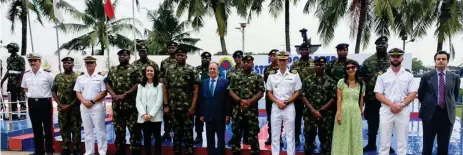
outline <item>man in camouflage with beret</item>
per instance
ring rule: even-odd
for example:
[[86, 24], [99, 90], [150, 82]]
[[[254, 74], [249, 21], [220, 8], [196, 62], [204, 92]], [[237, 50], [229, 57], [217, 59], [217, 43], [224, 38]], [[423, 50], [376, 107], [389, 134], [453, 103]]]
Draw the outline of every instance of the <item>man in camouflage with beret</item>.
[[[167, 51], [169, 55], [169, 57], [168, 57], [162, 61], [161, 62], [161, 66], [160, 79], [162, 83], [165, 79], [165, 75], [170, 72], [174, 68], [177, 63], [175, 56], [175, 51], [178, 47], [178, 44], [174, 42], [170, 42], [167, 46]], [[172, 128], [171, 123], [172, 117], [169, 113], [165, 112], [164, 113], [163, 121], [164, 123], [164, 133], [163, 138], [165, 141], [173, 139], [171, 137]], [[163, 94], [163, 104], [167, 105], [167, 93], [165, 92]], [[165, 90], [166, 85], [164, 83], [163, 88], [164, 92]]]
[[[200, 81], [209, 78], [209, 74], [208, 76], [209, 70], [209, 65], [211, 61], [211, 54], [208, 52], [203, 52], [201, 55], [201, 65], [195, 67], [196, 71], [198, 71], [200, 76]], [[195, 116], [195, 130], [197, 134], [196, 138], [194, 141], [194, 143], [202, 143], [203, 139], [202, 138], [202, 134], [204, 125], [204, 121], [200, 121], [200, 118], [197, 114], [197, 116]], [[198, 103], [196, 107], [198, 111], [201, 108], [199, 107], [201, 104], [202, 103]]]
[[[305, 43], [303, 43], [299, 48], [301, 56], [300, 59], [295, 62], [293, 62], [291, 66], [291, 70], [296, 70], [300, 77], [300, 79], [304, 79], [310, 75], [314, 74], [315, 72], [313, 60], [309, 57], [310, 51], [311, 53], [309, 44]], [[296, 132], [295, 130], [296, 144], [297, 147], [300, 143], [300, 139], [299, 137], [301, 133], [301, 129], [302, 115], [303, 111], [302, 110], [304, 106], [302, 102], [301, 98], [300, 98], [295, 101], [296, 113], [296, 121], [295, 126]], [[315, 144], [315, 139], [306, 140], [306, 144], [308, 142], [313, 144], [314, 146]], [[314, 131], [313, 134], [315, 134]]]
[[[254, 58], [248, 55], [243, 58], [243, 71], [232, 74], [229, 80], [230, 82], [229, 88], [230, 92], [229, 93], [231, 97], [234, 102], [232, 110], [233, 119], [232, 124], [232, 130], [233, 134], [232, 139], [232, 151], [233, 155], [239, 155], [241, 151], [241, 146], [240, 141], [242, 133], [242, 127], [248, 126], [249, 131], [249, 135], [248, 139], [251, 146], [251, 155], [260, 155], [260, 150], [258, 138], [258, 134], [260, 131], [258, 117], [258, 101], [262, 98], [265, 91], [264, 82], [262, 76], [257, 73], [252, 71], [254, 64]], [[249, 118], [247, 121], [242, 121], [243, 117]]]
[[[381, 103], [376, 99], [374, 90], [376, 82], [378, 76], [386, 72], [386, 71], [390, 66], [390, 61], [389, 56], [387, 52], [388, 44], [388, 38], [383, 36], [378, 38], [375, 42], [376, 46], [376, 53], [365, 60], [362, 65], [361, 74], [364, 79], [366, 83], [365, 108], [364, 112], [364, 116], [367, 121], [368, 125], [368, 144], [363, 148], [364, 152], [372, 151], [376, 151], [377, 148], [376, 143], [376, 138], [378, 133], [380, 117], [379, 119], [379, 111], [381, 107]], [[393, 153], [395, 152], [391, 147], [390, 152]]]
[[[268, 55], [271, 62], [272, 63], [265, 67], [263, 73], [264, 73], [263, 78], [264, 76], [264, 82], [267, 82], [267, 80], [270, 74], [275, 72], [279, 69], [278, 60], [276, 57], [276, 53], [279, 51], [276, 49], [272, 49], [269, 53]], [[267, 95], [266, 95], [265, 101], [266, 99], [266, 110], [268, 125], [268, 133], [269, 137], [268, 138], [265, 142], [265, 145], [271, 145], [271, 114], [272, 104], [273, 102], [269, 99]]]
[[62, 139], [62, 155], [70, 155], [71, 153], [69, 146], [71, 139], [71, 132], [72, 134], [72, 139], [74, 154], [80, 154], [81, 130], [82, 122], [80, 112], [79, 102], [77, 101], [75, 92], [73, 90], [76, 80], [79, 75], [73, 71], [74, 63], [74, 59], [70, 57], [66, 57], [61, 60], [64, 72], [57, 75], [55, 77], [51, 91], [54, 100], [57, 104], [58, 114], [58, 119], [60, 127], [60, 131]]
[[[314, 61], [315, 65], [315, 74], [309, 76], [303, 80], [302, 97], [303, 102], [306, 107], [304, 110], [304, 133], [305, 139], [315, 139], [316, 134], [311, 134], [310, 131], [318, 131], [318, 135], [321, 147], [322, 148], [320, 154], [327, 155], [331, 155], [331, 149], [334, 120], [334, 111], [332, 107], [336, 106], [336, 82], [330, 77], [324, 73], [325, 68], [326, 58], [324, 57], [319, 57]], [[310, 143], [305, 143], [304, 148], [305, 154], [313, 154], [312, 144]]]
[[110, 68], [107, 76], [104, 81], [105, 82], [107, 91], [109, 92], [112, 98], [112, 104], [113, 116], [114, 128], [116, 137], [114, 143], [117, 149], [116, 152], [117, 155], [121, 155], [125, 154], [126, 134], [126, 126], [129, 130], [130, 134], [130, 149], [132, 152], [132, 154], [140, 154], [140, 143], [141, 135], [140, 131], [136, 125], [138, 114], [135, 103], [135, 100], [138, 82], [141, 80], [137, 71], [134, 67], [129, 64], [130, 56], [130, 51], [122, 49], [118, 52], [119, 62], [120, 64], [118, 66], [114, 66]]
[[345, 68], [345, 64], [347, 61], [348, 60], [352, 60], [347, 58], [349, 44], [343, 43], [336, 45], [337, 53], [338, 57], [336, 59], [332, 60], [326, 64], [325, 69], [325, 74], [332, 78], [335, 82], [336, 83], [341, 79], [344, 77]]
[[139, 45], [138, 47], [137, 45], [138, 52], [140, 59], [133, 62], [132, 64], [138, 71], [140, 75], [140, 79], [142, 79], [143, 75], [142, 71], [147, 65], [151, 65], [154, 66], [156, 71], [159, 70], [159, 67], [157, 63], [153, 61], [148, 59], [147, 49], [145, 45]]
[[172, 128], [174, 132], [173, 144], [174, 150], [175, 155], [182, 154], [181, 150], [182, 146], [181, 143], [183, 141], [186, 154], [189, 155], [193, 154], [193, 118], [196, 110], [196, 106], [197, 98], [199, 93], [198, 86], [200, 81], [198, 73], [193, 66], [186, 64], [187, 54], [187, 50], [181, 47], [175, 50], [175, 56], [177, 60], [177, 64], [165, 75], [164, 83], [166, 86], [168, 104], [164, 105], [164, 109], [172, 114]]
[[7, 91], [11, 93], [11, 98], [9, 102], [13, 102], [10, 104], [12, 107], [12, 112], [17, 112], [17, 103], [12, 103], [19, 101], [20, 103], [20, 110], [23, 111], [24, 115], [23, 115], [19, 118], [18, 119], [18, 115], [14, 114], [12, 116], [12, 120], [22, 119], [26, 119], [25, 110], [26, 110], [25, 99], [25, 95], [24, 90], [20, 87], [21, 82], [25, 69], [25, 60], [21, 56], [16, 53], [19, 52], [19, 48], [18, 44], [14, 43], [11, 43], [6, 46], [5, 47], [11, 55], [7, 59], [7, 70], [5, 75], [1, 81], [1, 86], [3, 87], [4, 82], [8, 79], [7, 83]]

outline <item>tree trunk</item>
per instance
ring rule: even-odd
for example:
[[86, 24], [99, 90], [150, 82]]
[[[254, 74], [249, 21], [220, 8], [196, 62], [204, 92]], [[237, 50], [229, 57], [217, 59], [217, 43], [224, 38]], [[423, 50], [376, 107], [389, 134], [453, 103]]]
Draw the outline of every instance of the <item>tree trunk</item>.
[[23, 4], [21, 8], [22, 11], [20, 16], [21, 26], [22, 35], [21, 46], [21, 55], [26, 55], [27, 51], [27, 27], [28, 25], [27, 20], [27, 16], [29, 9], [28, 11], [27, 5], [28, 1], [26, 0], [22, 0], [22, 4]]
[[355, 52], [357, 54], [359, 53], [362, 39], [363, 32], [365, 25], [366, 8], [368, 3], [366, 2], [369, 0], [361, 0], [360, 13], [359, 18], [358, 22], [359, 20], [357, 31], [356, 41]]
[[290, 12], [289, 8], [290, 10], [289, 2], [290, 4], [289, 0], [285, 0], [285, 36], [286, 46], [286, 50], [287, 52], [291, 52], [290, 37], [290, 31], [289, 33], [290, 25], [290, 15], [289, 10]]
[[438, 41], [437, 46], [437, 51], [435, 52], [440, 51], [441, 51], [443, 47], [443, 41]]
[[[217, 30], [219, 33], [220, 40], [222, 52], [222, 54], [227, 55], [228, 55], [227, 49], [226, 48], [226, 44], [224, 36], [225, 36], [225, 31], [224, 29], [223, 32], [222, 34], [220, 30], [221, 27], [219, 21], [220, 23], [219, 19], [220, 20], [218, 13], [220, 13], [216, 11], [217, 7], [219, 7], [217, 3], [212, 3], [211, 6], [213, 8], [214, 14], [216, 20], [217, 26]], [[226, 28], [227, 25], [224, 26], [224, 27], [225, 30]], [[226, 20], [225, 22], [224, 20], [225, 23], [224, 24], [226, 24]]]
[[227, 55], [228, 55], [228, 53], [226, 49], [226, 45], [224, 36], [220, 36], [220, 41], [222, 50], [222, 54]]

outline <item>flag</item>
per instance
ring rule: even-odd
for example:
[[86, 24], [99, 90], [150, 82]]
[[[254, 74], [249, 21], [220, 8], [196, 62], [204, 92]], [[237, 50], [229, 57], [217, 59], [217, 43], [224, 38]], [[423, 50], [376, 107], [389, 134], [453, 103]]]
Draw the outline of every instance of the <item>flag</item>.
[[63, 19], [60, 9], [59, 11], [57, 4], [58, 6], [58, 2], [59, 4], [61, 0], [53, 0], [53, 9], [54, 15], [55, 17], [58, 22], [62, 22], [64, 21], [64, 17]]
[[104, 5], [104, 10], [108, 18], [111, 19], [114, 17], [114, 9], [112, 5], [111, 0], [106, 0], [106, 1]]
[[32, 2], [31, 3], [33, 4], [34, 8], [36, 11], [38, 17], [41, 18], [40, 15], [39, 10], [39, 6], [36, 0], [31, 0]]
[[135, 0], [137, 8], [137, 11], [140, 12], [139, 0]]

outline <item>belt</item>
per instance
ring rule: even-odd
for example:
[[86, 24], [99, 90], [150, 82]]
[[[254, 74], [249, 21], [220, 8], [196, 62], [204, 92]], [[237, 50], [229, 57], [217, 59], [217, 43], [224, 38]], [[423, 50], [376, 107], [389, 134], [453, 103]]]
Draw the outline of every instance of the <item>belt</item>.
[[28, 98], [29, 101], [50, 101], [51, 98]]
[[8, 73], [11, 74], [21, 74], [21, 71], [9, 70]]

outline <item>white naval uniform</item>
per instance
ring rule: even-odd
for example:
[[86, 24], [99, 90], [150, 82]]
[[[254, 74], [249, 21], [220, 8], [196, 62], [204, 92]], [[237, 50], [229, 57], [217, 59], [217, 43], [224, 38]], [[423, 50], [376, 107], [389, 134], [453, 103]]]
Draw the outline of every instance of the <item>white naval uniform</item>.
[[[390, 111], [390, 107], [383, 103], [380, 109], [380, 131], [381, 143], [379, 151], [379, 155], [389, 155], [392, 134], [393, 132], [393, 128], [395, 128], [395, 132], [397, 139], [397, 144], [398, 148], [396, 149], [398, 155], [404, 155], [407, 153], [407, 149], [410, 113], [409, 106], [404, 106], [398, 114], [394, 114]], [[375, 93], [380, 93], [384, 95], [386, 99], [393, 102], [398, 104], [402, 103], [409, 93], [412, 93], [417, 91], [416, 87], [414, 83], [414, 79], [413, 74], [407, 72], [402, 66], [397, 75], [390, 68], [382, 75], [378, 76], [374, 90]]]
[[[93, 155], [95, 151], [94, 150], [94, 135], [93, 126], [96, 130], [98, 149], [98, 153], [101, 155], [105, 155], [107, 151], [107, 140], [105, 122], [105, 115], [106, 109], [104, 104], [100, 101], [101, 102], [97, 102], [90, 108], [85, 107], [83, 103], [80, 106], [80, 110], [83, 124], [84, 128], [85, 138], [85, 155]], [[106, 90], [105, 84], [103, 81], [104, 77], [100, 75], [95, 72], [92, 76], [87, 73], [78, 77], [75, 84], [74, 91], [81, 92], [84, 99], [88, 101], [92, 100], [100, 93]]]
[[[294, 103], [290, 103], [287, 107], [283, 109], [279, 109], [277, 104], [273, 102], [272, 107], [271, 115], [272, 141], [272, 155], [279, 155], [280, 151], [280, 144], [281, 124], [284, 120], [284, 126], [287, 142], [287, 155], [295, 155], [295, 110]], [[275, 98], [279, 100], [287, 100], [297, 91], [301, 89], [302, 85], [299, 75], [290, 73], [287, 68], [286, 73], [282, 74], [279, 69], [276, 74], [270, 74], [266, 85], [267, 89], [272, 91]]]

